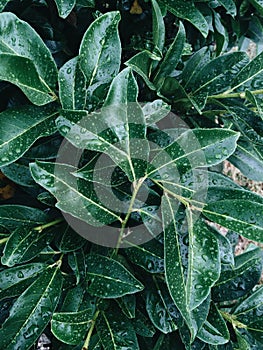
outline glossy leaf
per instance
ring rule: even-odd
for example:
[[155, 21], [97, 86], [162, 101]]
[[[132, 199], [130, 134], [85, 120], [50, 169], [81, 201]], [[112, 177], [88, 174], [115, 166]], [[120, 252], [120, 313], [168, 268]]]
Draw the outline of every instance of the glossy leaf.
[[159, 99], [152, 102], [149, 102], [145, 104], [142, 108], [145, 118], [146, 125], [152, 125], [166, 117], [170, 111], [171, 107], [162, 100], [160, 99]]
[[117, 27], [120, 20], [120, 16], [119, 12], [108, 12], [95, 20], [90, 26], [85, 33], [81, 43], [79, 55], [79, 64], [87, 80], [87, 87], [94, 85], [98, 86], [102, 84], [109, 84], [119, 71], [121, 50], [120, 41], [117, 30]]
[[31, 174], [34, 180], [56, 197], [57, 201], [56, 206], [65, 213], [69, 213], [74, 216], [85, 221], [86, 222], [95, 226], [103, 226], [103, 224], [119, 220], [119, 216], [103, 205], [97, 197], [92, 185], [84, 180], [75, 178], [72, 174], [76, 169], [70, 166], [56, 164], [44, 162], [37, 162], [30, 165]]
[[[28, 23], [21, 20], [15, 15], [9, 12], [4, 12], [0, 14], [0, 53], [4, 53], [23, 57], [28, 59], [26, 60], [20, 60], [30, 65], [34, 64], [33, 71], [36, 71], [39, 78], [46, 88], [48, 92], [52, 94], [52, 90], [56, 87], [57, 79], [57, 70], [56, 65], [49, 50], [40, 37]], [[13, 74], [16, 70], [16, 67], [13, 67]], [[19, 62], [20, 57], [17, 57], [17, 62]], [[26, 65], [24, 65], [24, 70], [26, 71]], [[21, 67], [21, 73], [23, 68]]]
[[125, 64], [142, 77], [147, 85], [151, 90], [156, 90], [155, 86], [150, 80], [152, 66], [152, 62], [151, 57], [148, 51], [144, 51], [140, 52], [125, 62]]
[[70, 255], [68, 255], [68, 262], [70, 266], [73, 271], [76, 278], [76, 282], [77, 286], [81, 281], [83, 281], [86, 275], [86, 268], [85, 255], [83, 250], [81, 249], [80, 251], [76, 252], [74, 252]]
[[0, 294], [0, 300], [7, 298], [13, 297], [19, 295], [31, 284], [38, 274], [42, 272], [43, 270], [47, 268], [47, 265], [42, 263], [33, 263], [2, 270], [0, 273], [0, 283], [1, 287]]
[[31, 260], [41, 252], [52, 240], [54, 238], [55, 232], [53, 229], [42, 232], [35, 230], [25, 226], [26, 227], [19, 227], [12, 233], [7, 242], [1, 260], [2, 264], [9, 266], [11, 266]]
[[234, 17], [235, 16], [237, 11], [236, 8], [235, 2], [232, 0], [220, 0], [218, 1], [227, 11], [227, 13]]
[[101, 311], [96, 322], [96, 329], [98, 333], [101, 342], [104, 348], [108, 350], [123, 349], [131, 348], [131, 346], [133, 350], [139, 350], [139, 347], [134, 329], [129, 319], [125, 318], [125, 316], [121, 314], [117, 314], [111, 310], [107, 310], [107, 312]]
[[224, 320], [216, 306], [212, 303], [210, 309], [210, 313], [209, 311], [208, 317], [203, 326], [198, 333], [198, 338], [209, 344], [215, 345], [224, 344], [228, 342], [230, 337], [226, 324]]
[[153, 337], [156, 332], [155, 328], [150, 321], [149, 318], [144, 315], [140, 310], [136, 310], [136, 317], [132, 322], [136, 334], [140, 335], [144, 337]]
[[59, 13], [59, 16], [64, 19], [70, 14], [74, 7], [76, 3], [76, 0], [55, 0], [56, 5]]
[[243, 296], [249, 292], [259, 281], [263, 266], [262, 253], [259, 248], [257, 248], [242, 254], [235, 257], [235, 266], [226, 268], [222, 271], [219, 279], [214, 287], [212, 291], [213, 300], [218, 301], [225, 301], [237, 299]]
[[179, 236], [174, 214], [177, 203], [172, 199], [165, 195], [162, 202], [162, 212], [164, 225], [165, 275], [169, 290], [175, 304], [181, 313], [191, 332], [191, 339], [195, 336], [197, 329], [192, 320], [191, 311], [203, 303], [209, 294], [211, 288], [218, 278], [220, 270], [218, 244], [216, 239], [206, 227], [200, 222], [192, 223], [191, 213], [188, 219], [189, 231], [189, 242], [188, 265], [187, 277], [185, 276], [184, 269], [180, 247]]
[[221, 225], [234, 231], [250, 239], [261, 242], [263, 241], [263, 222], [262, 220], [263, 204], [256, 203], [249, 200], [243, 199], [237, 200], [233, 199], [222, 200], [208, 204], [203, 210], [203, 214], [209, 219], [214, 221]]
[[183, 3], [179, 0], [172, 0], [170, 1], [166, 0], [162, 0], [162, 1], [173, 14], [180, 18], [186, 19], [187, 20], [195, 26], [202, 34], [205, 38], [208, 34], [208, 30], [209, 30], [208, 24], [205, 19], [201, 13], [195, 6], [193, 1], [188, 1], [184, 3]]
[[93, 314], [93, 309], [87, 309], [80, 311], [76, 312], [72, 312], [54, 313], [52, 317], [51, 328], [52, 332], [58, 339], [67, 344], [78, 345], [82, 341], [91, 325]]
[[7, 177], [14, 182], [22, 186], [29, 187], [34, 187], [35, 183], [31, 176], [29, 169], [29, 167], [25, 165], [17, 163], [12, 163], [7, 166], [5, 166], [1, 167], [1, 172]]
[[[13, 109], [8, 109], [0, 114], [1, 119], [0, 134], [0, 166], [8, 165], [21, 157], [37, 139], [44, 136], [48, 136], [56, 132], [56, 128], [55, 121], [57, 113], [57, 107], [53, 105], [41, 107], [29, 106], [20, 107]], [[9, 123], [11, 119], [13, 123]]]
[[142, 245], [131, 247], [125, 250], [126, 255], [134, 264], [141, 266], [145, 270], [151, 273], [160, 273], [164, 272], [163, 249], [163, 245], [158, 242], [158, 241], [154, 239]]
[[62, 278], [58, 267], [45, 270], [31, 286], [22, 293], [12, 306], [9, 316], [0, 329], [0, 348], [11, 350], [18, 349], [19, 347], [30, 348], [42, 333], [49, 321], [57, 305], [60, 295], [62, 282]]
[[123, 296], [127, 294], [132, 294], [142, 290], [144, 288], [141, 282], [136, 279], [124, 266], [115, 260], [103, 256], [97, 255], [89, 255], [87, 258], [87, 278], [89, 282], [88, 289], [89, 293], [92, 295], [98, 296], [102, 298], [114, 298]]
[[143, 113], [140, 107], [136, 102], [138, 91], [138, 87], [130, 69], [128, 68], [120, 73], [112, 82], [106, 99], [104, 103], [104, 107], [101, 112], [90, 114], [83, 112], [63, 111], [57, 121], [57, 125], [60, 132], [64, 136], [76, 147], [99, 151], [108, 154], [113, 160], [128, 176], [131, 181], [143, 176], [145, 171], [145, 164], [142, 168], [136, 163], [136, 158], [148, 159], [148, 144], [145, 139], [146, 137], [146, 130]]
[[135, 318], [136, 300], [135, 294], [128, 294], [124, 296], [116, 299], [116, 301], [119, 307], [122, 311], [126, 317], [131, 318]]
[[48, 219], [47, 215], [42, 211], [38, 209], [25, 206], [17, 205], [0, 205], [0, 225], [9, 229], [10, 230], [14, 230], [20, 227], [25, 227], [38, 225], [46, 223]]
[[161, 52], [162, 52], [164, 46], [165, 40], [165, 27], [162, 14], [159, 6], [156, 0], [152, 0], [153, 16], [153, 41], [156, 48]]
[[74, 231], [68, 224], [64, 223], [58, 227], [57, 230], [57, 236], [55, 240], [56, 248], [57, 246], [58, 250], [64, 253], [68, 253], [77, 250], [82, 247], [86, 242], [86, 240], [81, 236]]
[[57, 98], [47, 85], [41, 79], [32, 61], [28, 58], [12, 54], [0, 53], [0, 79], [9, 82], [18, 86], [24, 93], [32, 103], [39, 106], [44, 105], [53, 101]]
[[59, 91], [60, 101], [64, 109], [79, 110], [84, 109], [86, 101], [86, 80], [82, 72], [79, 67], [78, 57], [75, 57], [67, 62], [60, 68], [58, 78], [59, 76]]
[[158, 290], [154, 289], [147, 291], [146, 298], [146, 309], [150, 319], [155, 327], [165, 334], [170, 333], [178, 329], [177, 323], [180, 318], [180, 314], [168, 292], [167, 287], [162, 284]]
[[157, 87], [159, 90], [161, 86], [164, 79], [168, 76], [175, 70], [176, 66], [180, 59], [183, 51], [185, 40], [185, 30], [183, 25], [180, 21], [180, 25], [178, 31], [178, 32], [173, 42], [169, 48], [160, 64], [154, 77], [154, 83]]
[[0, 3], [0, 11], [2, 11], [6, 5], [10, 0], [1, 0]]
[[241, 141], [243, 142], [238, 143], [237, 147], [234, 153], [230, 156], [229, 161], [234, 165], [247, 177], [255, 181], [263, 181], [263, 147], [259, 145], [255, 145], [251, 143]]

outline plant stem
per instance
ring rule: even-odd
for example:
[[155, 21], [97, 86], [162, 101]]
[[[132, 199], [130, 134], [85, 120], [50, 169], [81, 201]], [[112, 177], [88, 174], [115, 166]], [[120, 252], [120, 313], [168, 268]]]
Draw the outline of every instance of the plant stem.
[[[211, 99], [217, 99], [234, 98], [242, 98], [242, 99], [246, 98], [245, 92], [230, 93], [226, 91], [227, 92], [225, 92], [221, 94], [216, 95], [212, 95], [207, 98]], [[263, 94], [263, 89], [261, 89], [252, 91], [250, 92], [254, 95], [256, 95]]]
[[83, 347], [82, 350], [88, 350], [89, 345], [90, 341], [95, 325], [96, 320], [100, 312], [100, 310], [97, 310], [97, 311], [94, 316], [94, 317], [91, 322], [92, 322], [91, 326], [88, 332], [87, 337], [86, 339]]
[[63, 221], [64, 219], [62, 218], [58, 218], [60, 219], [57, 219], [53, 221], [43, 225], [35, 227], [34, 230], [41, 232], [45, 229], [53, 226]]
[[146, 176], [142, 178], [141, 178], [136, 182], [132, 195], [127, 213], [122, 223], [122, 224], [118, 240], [117, 245], [113, 252], [112, 253], [111, 257], [115, 255], [117, 255], [123, 236], [126, 225], [133, 210], [133, 206], [137, 195], [139, 190], [146, 178]]

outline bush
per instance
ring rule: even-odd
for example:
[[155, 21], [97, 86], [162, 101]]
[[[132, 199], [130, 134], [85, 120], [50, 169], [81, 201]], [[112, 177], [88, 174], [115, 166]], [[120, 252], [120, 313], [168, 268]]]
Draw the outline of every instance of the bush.
[[[257, 242], [263, 242], [263, 198], [222, 175], [222, 162], [227, 159], [251, 180], [263, 181], [263, 52], [250, 61], [245, 51], [249, 40], [254, 40], [259, 51], [262, 46], [263, 8], [260, 0], [242, 1], [225, 0], [196, 2], [179, 0], [121, 1], [66, 0], [61, 1], [1, 0], [0, 5], [0, 109], [0, 158], [2, 189], [2, 202], [0, 208], [1, 280], [0, 303], [1, 313], [0, 350], [35, 349], [38, 338], [44, 332], [51, 341], [53, 349], [162, 350], [196, 349], [200, 350], [261, 349], [263, 341], [263, 288], [259, 284], [263, 264], [261, 248], [251, 243], [243, 254], [235, 256], [234, 251], [240, 235]], [[220, 226], [227, 228], [226, 236], [221, 233]]]

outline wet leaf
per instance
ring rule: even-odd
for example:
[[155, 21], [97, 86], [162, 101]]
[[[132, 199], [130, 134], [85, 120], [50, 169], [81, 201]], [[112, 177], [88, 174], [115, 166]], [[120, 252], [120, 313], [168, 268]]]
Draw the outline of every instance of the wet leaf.
[[10, 267], [20, 263], [26, 262], [31, 260], [35, 257], [52, 241], [54, 237], [56, 232], [52, 229], [41, 232], [33, 229], [29, 227], [23, 226], [24, 227], [19, 227], [12, 233], [7, 242], [1, 260], [2, 264]]
[[79, 55], [79, 63], [87, 81], [87, 87], [94, 85], [98, 86], [102, 84], [109, 84], [119, 71], [120, 63], [121, 47], [117, 27], [120, 20], [120, 13], [112, 11], [105, 14], [96, 19], [90, 26], [85, 33], [81, 43]]
[[208, 204], [207, 204], [203, 210], [203, 214], [209, 219], [214, 221], [221, 225], [234, 231], [248, 238], [256, 241], [263, 242], [263, 222], [262, 220], [263, 204], [253, 202], [249, 200], [243, 199], [225, 199], [227, 200], [222, 200]]
[[48, 216], [42, 211], [38, 209], [25, 206], [17, 205], [0, 205], [0, 225], [12, 231], [20, 227], [26, 227], [30, 226], [31, 227], [42, 224], [46, 223], [48, 220]]
[[159, 99], [152, 102], [149, 102], [145, 104], [142, 108], [145, 117], [146, 125], [152, 125], [166, 117], [170, 111], [171, 107], [161, 99]]
[[3, 270], [0, 273], [0, 283], [1, 287], [0, 294], [0, 300], [20, 295], [30, 284], [32, 284], [37, 275], [47, 268], [47, 264], [37, 263], [33, 263], [29, 264], [23, 265]]
[[127, 349], [131, 348], [134, 350], [139, 350], [139, 347], [134, 329], [129, 319], [127, 319], [124, 315], [120, 314], [116, 314], [113, 310], [107, 310], [107, 312], [101, 311], [98, 318], [96, 322], [96, 329], [98, 333], [101, 342], [104, 348], [109, 350], [122, 349]]
[[[19, 107], [14, 109], [8, 109], [0, 114], [1, 119], [0, 134], [0, 166], [8, 165], [21, 157], [30, 147], [35, 141], [41, 137], [48, 136], [56, 132], [55, 120], [57, 115], [57, 106], [51, 105], [42, 107], [28, 106]], [[11, 119], [13, 123], [9, 123]]]
[[119, 307], [122, 311], [126, 317], [131, 318], [135, 318], [136, 299], [135, 295], [133, 294], [128, 294], [124, 296], [116, 299], [116, 301]]
[[9, 316], [0, 329], [0, 348], [11, 350], [18, 349], [19, 347], [30, 348], [42, 333], [49, 321], [57, 305], [60, 296], [62, 281], [60, 270], [57, 268], [50, 268], [44, 271], [31, 286], [22, 293], [12, 306]]
[[144, 288], [141, 282], [136, 279], [124, 266], [115, 260], [99, 255], [92, 254], [87, 257], [87, 268], [88, 290], [91, 295], [98, 296], [102, 298], [115, 298], [123, 296], [127, 294], [132, 294], [142, 290]]
[[74, 345], [78, 345], [82, 341], [91, 325], [93, 314], [93, 309], [87, 309], [82, 311], [74, 312], [70, 312], [54, 313], [52, 317], [51, 326], [52, 333], [60, 340], [64, 343]]
[[59, 16], [64, 19], [70, 14], [74, 7], [76, 3], [76, 0], [55, 0], [56, 5], [59, 13]]
[[83, 110], [85, 106], [86, 100], [86, 80], [82, 72], [79, 67], [78, 57], [75, 57], [67, 62], [60, 68], [59, 73], [59, 93], [61, 104], [64, 109], [79, 110]]

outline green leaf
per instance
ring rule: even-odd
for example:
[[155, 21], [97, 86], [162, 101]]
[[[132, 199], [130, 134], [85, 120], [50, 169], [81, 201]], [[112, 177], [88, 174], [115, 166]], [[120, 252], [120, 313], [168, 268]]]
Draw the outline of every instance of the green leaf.
[[141, 108], [136, 102], [138, 91], [137, 84], [130, 69], [126, 68], [114, 78], [111, 85], [103, 107], [100, 112], [89, 114], [85, 112], [62, 111], [60, 116], [57, 120], [57, 125], [60, 132], [65, 137], [75, 146], [79, 148], [84, 148], [101, 152], [108, 154], [112, 159], [127, 175], [132, 182], [145, 174], [146, 167], [143, 161], [139, 164], [137, 157], [146, 161], [148, 158], [149, 146], [146, 140], [146, 129], [144, 116]]
[[9, 316], [0, 329], [0, 348], [7, 350], [13, 350], [23, 346], [24, 349], [29, 349], [34, 344], [49, 322], [58, 302], [61, 293], [62, 279], [60, 271], [57, 267], [45, 270], [29, 288], [24, 291], [14, 303], [10, 311]]
[[192, 24], [201, 32], [204, 37], [207, 37], [209, 29], [208, 23], [207, 22], [201, 13], [195, 6], [193, 1], [188, 1], [183, 3], [181, 0], [162, 0], [162, 4], [163, 3], [167, 6], [168, 10], [174, 14], [176, 16], [187, 20]]
[[93, 312], [92, 308], [76, 312], [70, 312], [54, 313], [52, 317], [51, 326], [51, 330], [54, 335], [60, 340], [66, 344], [77, 345], [83, 340], [87, 331], [90, 327], [92, 323]]
[[58, 227], [57, 230], [57, 237], [55, 241], [56, 246], [59, 251], [64, 253], [68, 253], [79, 249], [87, 242], [84, 238], [74, 231], [67, 223], [64, 223]]
[[145, 104], [142, 108], [145, 119], [146, 125], [149, 126], [156, 123], [161, 120], [168, 115], [171, 109], [171, 107], [161, 99], [157, 99], [152, 102], [149, 102]]
[[6, 4], [11, 0], [0, 0], [0, 11], [1, 11], [5, 8]]
[[156, 0], [150, 0], [152, 1], [153, 15], [153, 42], [158, 51], [162, 52], [163, 48], [164, 48], [165, 38], [165, 27], [162, 14], [159, 6]]
[[252, 60], [244, 67], [240, 70], [238, 74], [236, 75], [231, 84], [231, 90], [229, 91], [232, 91], [238, 88], [243, 85], [247, 87], [252, 90], [259, 89], [261, 89], [263, 86], [262, 71], [263, 73], [263, 53], [261, 53]]
[[192, 215], [188, 213], [189, 238], [188, 269], [186, 277], [184, 271], [184, 265], [180, 245], [179, 236], [174, 211], [177, 205], [176, 201], [165, 195], [162, 201], [162, 211], [164, 227], [165, 271], [165, 277], [172, 299], [179, 310], [191, 331], [191, 338], [193, 339], [197, 331], [196, 326], [193, 322], [191, 312], [205, 301], [210, 292], [211, 288], [219, 277], [220, 269], [219, 253], [217, 240], [201, 221], [193, 222]]
[[249, 0], [249, 1], [256, 9], [259, 13], [259, 14], [263, 15], [263, 4], [262, 0]]
[[82, 72], [79, 67], [78, 57], [75, 57], [67, 62], [60, 68], [58, 78], [59, 76], [59, 91], [60, 101], [64, 109], [83, 110], [85, 106], [86, 100], [86, 80]]
[[239, 141], [236, 149], [234, 153], [230, 156], [229, 161], [234, 165], [247, 177], [255, 181], [263, 181], [263, 146], [259, 145], [252, 144], [251, 142]]
[[116, 313], [116, 310], [107, 310], [107, 312], [101, 311], [96, 322], [96, 329], [98, 333], [99, 337], [104, 349], [111, 350], [115, 350], [131, 348], [131, 346], [133, 350], [139, 350], [139, 347], [134, 329], [129, 319], [120, 313]]
[[94, 226], [102, 226], [117, 220], [120, 220], [119, 216], [106, 207], [99, 200], [93, 187], [92, 183], [87, 182], [82, 179], [78, 179], [71, 174], [76, 170], [76, 168], [58, 163], [38, 162], [30, 164], [31, 174], [35, 181], [55, 196], [57, 200], [56, 207], [65, 212]]
[[235, 2], [232, 0], [218, 0], [219, 3], [227, 10], [227, 14], [229, 14], [233, 17], [236, 16], [236, 11], [237, 13]]
[[132, 321], [133, 326], [136, 333], [136, 334], [140, 335], [144, 337], [153, 337], [156, 332], [156, 330], [154, 326], [152, 324], [148, 317], [145, 316], [141, 311], [137, 309], [136, 312], [136, 317]]
[[208, 317], [203, 326], [200, 330], [197, 335], [198, 338], [205, 342], [209, 344], [215, 345], [224, 344], [228, 342], [230, 338], [229, 332], [225, 322], [219, 311], [216, 306], [212, 303], [211, 304], [210, 311], [208, 315]]
[[104, 84], [109, 84], [119, 71], [121, 52], [121, 46], [117, 28], [120, 18], [119, 12], [109, 12], [97, 18], [89, 27], [83, 37], [80, 48], [79, 57], [79, 64], [87, 80], [87, 88], [95, 84], [97, 86]]
[[[13, 54], [11, 55], [22, 56], [29, 60], [24, 60], [25, 63], [34, 65], [40, 80], [48, 89], [48, 87], [53, 90], [56, 88], [57, 80], [57, 70], [56, 65], [49, 50], [40, 37], [28, 23], [21, 20], [15, 15], [9, 12], [0, 13], [0, 53]], [[26, 70], [26, 65], [23, 66], [24, 70]], [[53, 92], [49, 90], [51, 94]]]
[[0, 205], [0, 225], [6, 228], [11, 231], [16, 229], [19, 227], [23, 227], [34, 226], [46, 223], [48, 220], [48, 216], [42, 211], [38, 209], [25, 206], [17, 205]]
[[227, 200], [221, 200], [216, 202], [210, 203], [203, 208], [203, 213], [207, 218], [248, 238], [259, 242], [263, 242], [263, 219], [262, 215], [263, 209], [263, 204], [261, 204], [244, 199], [231, 199]]
[[99, 255], [92, 254], [87, 257], [87, 278], [89, 282], [88, 289], [89, 293], [92, 295], [98, 296], [102, 298], [115, 298], [123, 296], [127, 294], [132, 294], [142, 290], [144, 288], [140, 281], [137, 280], [123, 265], [116, 261], [112, 259]]
[[56, 132], [56, 128], [55, 121], [57, 113], [57, 107], [53, 105], [43, 106], [45, 107], [25, 106], [19, 107], [12, 109], [8, 109], [0, 114], [1, 119], [0, 134], [0, 166], [8, 165], [21, 157], [37, 139], [44, 136], [48, 136]]
[[81, 250], [77, 252], [73, 252], [73, 253], [68, 255], [68, 261], [69, 265], [73, 271], [76, 278], [76, 285], [83, 281], [86, 275], [86, 266], [85, 255], [83, 249], [81, 249]]
[[142, 267], [145, 270], [151, 273], [160, 273], [164, 272], [163, 248], [163, 245], [154, 239], [144, 244], [136, 246], [132, 246], [126, 250], [125, 248], [125, 253], [129, 260], [135, 264]]
[[21, 294], [33, 281], [40, 272], [47, 268], [47, 264], [37, 263], [28, 264], [15, 267], [2, 270], [0, 273], [0, 283], [1, 287], [0, 296], [0, 300], [7, 298], [13, 297]]
[[59, 16], [64, 19], [70, 14], [74, 7], [76, 3], [76, 0], [55, 0], [56, 5], [58, 10]]
[[169, 48], [163, 59], [158, 67], [157, 71], [155, 74], [154, 79], [154, 83], [157, 87], [160, 90], [163, 80], [172, 73], [175, 69], [181, 57], [183, 51], [185, 40], [185, 30], [183, 25], [180, 21], [178, 32], [173, 42]]
[[170, 333], [178, 329], [177, 323], [180, 318], [180, 314], [173, 301], [166, 286], [163, 284], [158, 284], [158, 290], [154, 288], [146, 292], [146, 309], [150, 319], [155, 327], [165, 334]]
[[258, 282], [260, 278], [262, 270], [262, 263], [263, 265], [262, 254], [260, 248], [256, 248], [254, 249], [242, 254], [235, 257], [235, 267], [228, 266], [222, 270], [220, 277], [212, 291], [213, 300], [218, 301], [225, 301], [234, 300], [239, 298], [248, 293]]
[[21, 263], [29, 261], [35, 257], [51, 242], [54, 237], [55, 233], [54, 229], [48, 230], [41, 232], [38, 231], [25, 226], [26, 227], [18, 227], [11, 235], [6, 243], [1, 261], [3, 265], [12, 266]]
[[136, 299], [135, 294], [128, 294], [115, 300], [122, 311], [126, 317], [131, 318], [135, 318]]
[[12, 54], [0, 53], [0, 79], [14, 84], [18, 86], [24, 93], [32, 103], [39, 106], [44, 105], [53, 101], [57, 98], [44, 81], [42, 81], [32, 61], [28, 58]]
[[29, 187], [34, 187], [35, 183], [31, 176], [28, 166], [18, 163], [12, 163], [7, 166], [1, 167], [1, 172], [7, 177], [14, 182], [22, 186]]
[[84, 310], [89, 309], [93, 309], [93, 311], [95, 311], [96, 305], [96, 297], [93, 297], [89, 295], [86, 289], [86, 285], [83, 283], [76, 286], [69, 290], [68, 291], [63, 300], [63, 303], [60, 309], [60, 311], [64, 313], [75, 312]]
[[144, 50], [144, 51], [140, 52], [134, 56], [129, 59], [129, 60], [125, 62], [125, 65], [129, 67], [143, 78], [148, 87], [152, 90], [155, 90], [156, 88], [155, 86], [150, 80], [152, 65], [152, 60], [150, 55], [148, 51]]

